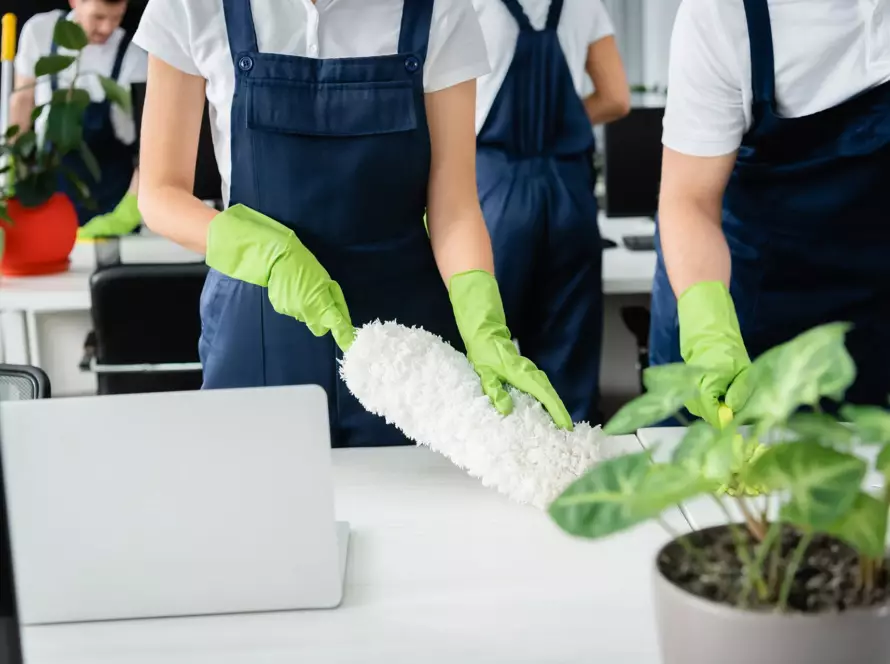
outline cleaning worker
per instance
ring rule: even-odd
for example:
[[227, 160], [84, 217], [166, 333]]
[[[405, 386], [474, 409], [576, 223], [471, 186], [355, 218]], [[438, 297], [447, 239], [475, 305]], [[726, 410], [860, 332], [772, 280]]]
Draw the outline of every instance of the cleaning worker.
[[838, 320], [856, 325], [847, 342], [858, 367], [858, 378], [846, 396], [851, 402], [886, 404], [890, 388], [890, 215], [886, 195], [890, 174], [890, 0], [810, 0], [801, 3], [776, 0], [687, 0], [680, 6], [673, 33], [664, 134], [664, 156], [659, 215], [659, 258], [653, 290], [650, 350], [653, 365], [683, 360], [707, 369], [698, 398], [686, 406], [694, 414], [716, 423], [719, 401], [738, 413], [750, 394], [747, 368], [752, 358], [816, 325]]
[[[65, 165], [76, 173], [89, 189], [94, 207], [88, 207], [79, 200], [66, 177], [59, 186], [68, 193], [75, 205], [81, 227], [79, 237], [126, 234], [139, 227], [141, 220], [137, 207], [136, 188], [138, 177], [135, 167], [134, 145], [136, 134], [132, 114], [111, 104], [107, 99], [97, 74], [113, 79], [127, 90], [132, 83], [145, 82], [147, 54], [130, 44], [130, 37], [120, 26], [128, 5], [127, 0], [70, 0], [71, 12], [55, 11], [36, 14], [23, 25], [15, 66], [15, 85], [10, 114], [12, 122], [23, 131], [31, 127], [34, 108], [49, 103], [55, 91], [70, 87], [76, 68], [70, 67], [56, 75], [35, 79], [35, 66], [41, 57], [58, 54], [72, 55], [55, 44], [53, 37], [55, 26], [61, 19], [77, 22], [86, 34], [90, 43], [81, 51], [76, 86], [89, 92], [92, 102], [86, 109], [83, 119], [83, 140], [98, 161], [101, 177], [96, 181], [78, 152], [65, 155]], [[47, 117], [45, 111], [36, 121], [36, 131], [42, 137]]]
[[[149, 52], [149, 71], [142, 132], [140, 207], [150, 228], [195, 251], [205, 252], [210, 271], [201, 300], [202, 332], [200, 348], [205, 388], [318, 383], [327, 390], [334, 446], [396, 445], [408, 442], [394, 427], [363, 409], [338, 379], [337, 357], [353, 343], [354, 326], [378, 319], [420, 326], [468, 353], [487, 394], [502, 414], [513, 407], [505, 385], [512, 385], [540, 400], [560, 427], [571, 428], [571, 418], [543, 372], [519, 354], [511, 339], [494, 275], [491, 248], [475, 189], [475, 79], [490, 71], [483, 37], [470, 0], [316, 0], [150, 0], [134, 40]], [[205, 90], [227, 209], [219, 214], [191, 195]], [[417, 399], [442, 398], [437, 394], [416, 394]], [[428, 208], [429, 237], [422, 221]]]
[[[492, 72], [479, 80], [477, 103], [477, 183], [483, 212], [492, 240], [496, 275], [503, 295], [508, 322], [524, 354], [549, 375], [575, 421], [597, 422], [603, 316], [602, 249], [597, 220], [598, 210], [594, 191], [596, 176], [593, 165], [594, 137], [591, 125], [611, 122], [629, 113], [630, 92], [610, 21], [601, 0], [475, 0], [490, 56]], [[581, 93], [590, 79], [595, 91], [588, 96]]]

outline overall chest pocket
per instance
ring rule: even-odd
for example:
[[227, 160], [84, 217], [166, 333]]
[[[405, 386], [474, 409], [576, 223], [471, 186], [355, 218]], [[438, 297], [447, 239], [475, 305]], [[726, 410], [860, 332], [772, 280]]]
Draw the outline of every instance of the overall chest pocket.
[[249, 87], [248, 127], [253, 130], [308, 136], [347, 137], [376, 135], [411, 131], [417, 128], [414, 87], [409, 81], [344, 83], [291, 82], [253, 80]]

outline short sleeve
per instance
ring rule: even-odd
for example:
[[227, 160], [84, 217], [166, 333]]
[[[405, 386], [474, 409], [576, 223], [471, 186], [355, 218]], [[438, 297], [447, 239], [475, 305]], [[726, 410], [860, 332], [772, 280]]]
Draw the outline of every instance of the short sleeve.
[[740, 146], [747, 124], [741, 83], [740, 64], [732, 40], [719, 19], [715, 6], [724, 0], [685, 0], [680, 7], [676, 18], [671, 41], [668, 81], [668, 92], [664, 120], [663, 143], [668, 148], [690, 156], [713, 157], [730, 154]]
[[593, 13], [593, 19], [591, 22], [591, 29], [588, 38], [588, 44], [592, 44], [599, 41], [604, 38], [614, 35], [615, 30], [613, 24], [606, 8], [601, 0], [590, 0]]
[[435, 0], [426, 62], [424, 72], [424, 86], [426, 92], [432, 92], [450, 87], [466, 81], [476, 79], [489, 73], [490, 67], [483, 33], [471, 0]]
[[149, 0], [141, 19], [133, 41], [146, 52], [185, 73], [196, 76], [200, 75], [192, 52], [190, 34], [191, 17], [189, 13], [189, 8], [193, 0]]
[[125, 84], [140, 83], [145, 83], [147, 79], [147, 55], [146, 51], [136, 44], [130, 43], [127, 53], [122, 66], [121, 78], [121, 82]]
[[15, 74], [22, 77], [33, 78], [36, 64], [41, 56], [47, 54], [48, 44], [40, 44], [38, 23], [44, 19], [44, 15], [36, 15], [23, 24], [14, 63]]

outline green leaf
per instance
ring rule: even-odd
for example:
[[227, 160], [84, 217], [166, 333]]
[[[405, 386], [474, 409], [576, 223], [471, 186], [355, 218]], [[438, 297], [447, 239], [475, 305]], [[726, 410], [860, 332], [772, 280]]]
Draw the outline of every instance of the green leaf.
[[837, 447], [848, 447], [852, 444], [855, 434], [851, 428], [844, 425], [828, 414], [820, 413], [797, 413], [790, 418], [785, 428], [799, 438], [814, 442], [824, 446]]
[[82, 112], [88, 107], [92, 100], [88, 92], [79, 88], [67, 89], [57, 90], [53, 93], [52, 104], [70, 104], [80, 108]]
[[701, 376], [702, 370], [679, 363], [652, 367], [646, 370], [643, 377], [647, 392], [622, 407], [604, 427], [604, 431], [611, 435], [617, 435], [633, 433], [638, 429], [661, 422], [680, 411], [684, 403], [696, 394]]
[[83, 132], [83, 110], [75, 103], [55, 103], [51, 105], [47, 122], [46, 133], [47, 139], [51, 141], [58, 150], [64, 154], [79, 148], [82, 142]]
[[100, 166], [96, 158], [86, 143], [83, 143], [80, 147], [80, 154], [84, 164], [92, 177], [97, 182], [101, 180], [101, 171]]
[[74, 192], [81, 202], [88, 205], [92, 203], [91, 194], [89, 188], [77, 174], [76, 172], [64, 166], [62, 170], [63, 174], [74, 187]]
[[21, 157], [21, 158], [28, 159], [33, 156], [37, 148], [37, 134], [33, 131], [29, 131], [24, 133], [19, 134], [14, 144], [14, 154]]
[[74, 51], [80, 51], [88, 45], [88, 38], [81, 26], [76, 23], [65, 20], [56, 23], [53, 35], [54, 42], [60, 47]]
[[846, 334], [851, 326], [845, 323], [833, 323], [814, 328], [789, 341], [766, 352], [755, 361], [750, 370], [751, 397], [734, 420], [738, 424], [756, 421], [763, 427], [769, 427], [785, 421], [802, 406], [817, 406], [823, 397], [839, 401], [855, 378], [855, 365], [844, 344]]
[[13, 138], [15, 135], [19, 133], [20, 129], [20, 125], [10, 125], [4, 134], [4, 138], [8, 140]]
[[102, 76], [98, 76], [100, 82], [108, 100], [119, 107], [127, 113], [131, 112], [131, 96], [128, 90], [124, 88], [112, 79]]
[[672, 462], [690, 472], [711, 480], [721, 483], [728, 481], [733, 471], [734, 463], [734, 445], [735, 429], [718, 430], [703, 421], [697, 421], [689, 427], [686, 434], [673, 453]]
[[63, 71], [72, 65], [76, 60], [74, 56], [56, 55], [50, 55], [39, 58], [35, 66], [35, 78], [50, 75], [54, 75]]
[[823, 529], [835, 521], [850, 509], [860, 488], [868, 466], [862, 459], [822, 446], [805, 442], [793, 442], [776, 445], [765, 450], [753, 464], [746, 475], [745, 480], [748, 484], [762, 486], [771, 491], [790, 491], [800, 524], [816, 530]]
[[[874, 558], [883, 558], [885, 554], [888, 522], [888, 508], [882, 501], [868, 494], [861, 492], [856, 495], [851, 508], [834, 522], [825, 527], [823, 531], [844, 541], [862, 555]], [[792, 503], [783, 508], [781, 516], [782, 520], [794, 525], [806, 527], [806, 523], [796, 504]]]
[[714, 485], [679, 467], [652, 464], [647, 451], [607, 460], [594, 467], [565, 490], [550, 507], [549, 514], [561, 528], [572, 535], [593, 539], [597, 539], [622, 531], [656, 516], [669, 507], [708, 490]]
[[13, 221], [9, 215], [7, 206], [5, 202], [0, 202], [0, 220], [4, 221], [11, 224]]
[[21, 178], [16, 182], [16, 197], [23, 206], [31, 208], [40, 206], [50, 199], [57, 189], [57, 179], [56, 172], [49, 170], [44, 170], [29, 174], [27, 177]]
[[32, 124], [38, 120], [46, 106], [45, 103], [37, 106], [32, 110], [31, 115], [31, 120]]
[[863, 443], [880, 444], [890, 443], [890, 412], [878, 406], [859, 406], [847, 405], [841, 408], [840, 414], [843, 418], [853, 424]]
[[888, 482], [890, 482], [890, 442], [882, 447], [877, 457], [875, 465], [877, 471], [884, 475]]

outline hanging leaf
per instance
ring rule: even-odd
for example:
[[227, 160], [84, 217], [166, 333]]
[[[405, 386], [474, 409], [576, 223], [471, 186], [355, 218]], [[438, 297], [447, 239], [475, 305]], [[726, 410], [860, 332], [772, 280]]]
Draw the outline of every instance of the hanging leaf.
[[20, 129], [20, 125], [10, 125], [4, 135], [5, 139], [9, 140], [13, 138], [17, 134], [19, 133]]
[[79, 51], [86, 47], [89, 42], [86, 34], [79, 24], [71, 21], [64, 20], [56, 23], [53, 35], [53, 40], [59, 47], [74, 51]]
[[70, 104], [84, 111], [91, 102], [91, 97], [87, 91], [78, 88], [68, 89], [57, 90], [53, 93], [52, 104]]
[[102, 76], [98, 76], [107, 99], [127, 113], [131, 112], [131, 96], [128, 90], [124, 88], [112, 79]]
[[878, 406], [861, 406], [847, 405], [841, 408], [840, 414], [847, 421], [851, 423], [863, 443], [878, 444], [890, 443], [890, 412]]
[[[888, 523], [888, 508], [882, 501], [864, 492], [859, 492], [855, 497], [852, 507], [834, 522], [826, 526], [822, 532], [836, 537], [844, 541], [862, 555], [877, 559], [883, 558], [885, 554]], [[799, 511], [797, 504], [791, 503], [783, 508], [781, 515], [783, 521], [799, 527], [807, 527], [806, 519]]]
[[73, 64], [76, 60], [74, 56], [56, 55], [49, 55], [40, 58], [35, 65], [35, 78], [39, 78], [44, 76], [57, 74], [65, 70]]
[[93, 202], [91, 198], [91, 193], [89, 188], [83, 181], [76, 172], [69, 168], [63, 166], [62, 170], [63, 174], [69, 182], [73, 185], [75, 197], [86, 206], [90, 207]]
[[55, 103], [51, 105], [47, 123], [46, 136], [60, 152], [64, 154], [79, 148], [82, 142], [83, 132], [83, 111], [78, 105], [70, 103]]
[[31, 115], [31, 120], [32, 124], [37, 122], [46, 106], [45, 103], [37, 106], [32, 110]]
[[822, 413], [797, 413], [790, 418], [785, 427], [790, 432], [794, 434], [799, 438], [814, 442], [824, 446], [848, 448], [853, 442], [855, 434], [852, 429], [839, 422], [832, 416]]
[[806, 441], [779, 444], [765, 450], [750, 468], [745, 479], [749, 484], [760, 485], [771, 491], [789, 491], [798, 524], [817, 530], [821, 530], [833, 523], [850, 509], [860, 488], [867, 469], [865, 461], [854, 456]]
[[33, 156], [37, 148], [37, 137], [35, 131], [29, 131], [17, 136], [14, 145], [13, 153], [24, 159], [28, 159]]
[[597, 539], [625, 530], [646, 520], [656, 517], [667, 508], [712, 489], [714, 485], [680, 467], [663, 465], [653, 465], [646, 451], [604, 461], [593, 468], [566, 489], [550, 507], [549, 512], [554, 521], [565, 531], [575, 536]]
[[97, 183], [101, 180], [101, 171], [100, 166], [96, 158], [86, 143], [85, 142], [80, 145], [80, 154], [85, 166], [92, 177]]
[[841, 399], [856, 375], [855, 365], [844, 344], [846, 334], [851, 326], [845, 323], [833, 323], [813, 328], [790, 341], [766, 352], [754, 362], [750, 370], [751, 396], [745, 406], [735, 419], [737, 423], [757, 422], [763, 429], [787, 421], [790, 416], [802, 406], [816, 407], [822, 398]]
[[38, 207], [48, 201], [56, 191], [58, 183], [56, 171], [44, 170], [28, 174], [25, 178], [19, 178], [16, 184], [16, 197], [23, 206], [31, 208]]

